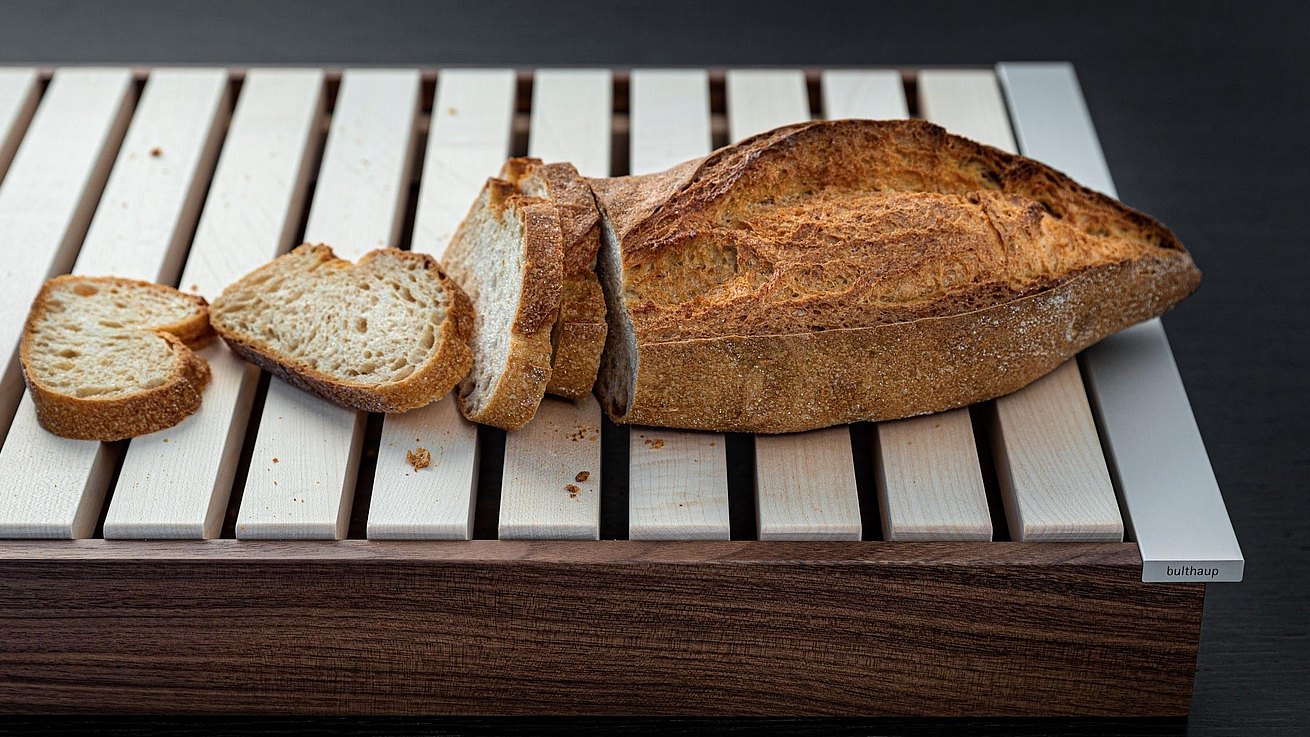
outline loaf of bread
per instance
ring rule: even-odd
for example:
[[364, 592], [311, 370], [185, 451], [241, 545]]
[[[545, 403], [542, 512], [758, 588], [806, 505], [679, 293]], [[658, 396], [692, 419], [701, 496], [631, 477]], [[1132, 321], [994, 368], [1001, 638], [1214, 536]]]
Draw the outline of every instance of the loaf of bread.
[[799, 431], [864, 420], [885, 420], [946, 410], [1010, 393], [1037, 379], [1104, 336], [1168, 310], [1196, 288], [1201, 275], [1176, 237], [1160, 223], [1037, 162], [960, 138], [924, 121], [839, 120], [797, 124], [770, 131], [655, 175], [590, 180], [602, 211], [603, 237], [598, 267], [611, 324], [596, 390], [614, 421], [682, 428], [769, 433]]
[[156, 284], [113, 277], [61, 276], [47, 281], [33, 303], [20, 341], [20, 360], [39, 424], [52, 433], [74, 439], [114, 441], [170, 428], [197, 410], [210, 377], [209, 365], [192, 351], [213, 338], [205, 299]]
[[421, 407], [447, 394], [467, 372], [472, 361], [468, 343], [474, 317], [468, 297], [447, 277], [433, 257], [419, 253], [380, 248], [363, 256], [357, 264], [336, 257], [329, 246], [305, 244], [256, 270], [226, 288], [210, 309], [214, 328], [236, 354], [299, 387], [345, 407], [371, 412], [400, 412]]
[[546, 386], [546, 393], [577, 400], [590, 394], [596, 379], [607, 331], [605, 301], [594, 269], [600, 240], [599, 214], [589, 185], [571, 163], [544, 163], [534, 158], [515, 158], [508, 161], [502, 169], [500, 178], [514, 183], [521, 194], [546, 199], [557, 207], [560, 222], [562, 241], [562, 278], [559, 314], [551, 333], [552, 350], [551, 373]]

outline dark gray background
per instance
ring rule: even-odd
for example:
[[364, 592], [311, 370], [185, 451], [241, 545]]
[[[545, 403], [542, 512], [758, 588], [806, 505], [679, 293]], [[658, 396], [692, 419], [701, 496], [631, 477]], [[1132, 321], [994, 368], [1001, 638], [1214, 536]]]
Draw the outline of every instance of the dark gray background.
[[[593, 65], [874, 65], [989, 64], [1003, 60], [1073, 60], [1121, 195], [1126, 202], [1159, 218], [1176, 230], [1206, 275], [1201, 290], [1165, 319], [1181, 371], [1248, 562], [1245, 583], [1210, 586], [1191, 718], [1189, 722], [1029, 722], [1011, 725], [908, 722], [715, 722], [718, 730], [832, 733], [1079, 733], [1306, 734], [1310, 727], [1310, 628], [1306, 477], [1310, 473], [1308, 244], [1310, 137], [1310, 15], [1303, 6], [1258, 3], [1052, 2], [656, 2], [220, 2], [0, 2], [0, 63], [31, 62], [402, 64]], [[388, 732], [574, 732], [590, 723], [449, 721], [386, 724]], [[711, 725], [681, 721], [627, 723], [637, 733], [672, 727], [690, 735]], [[356, 722], [317, 723], [323, 729], [348, 732], [365, 729]], [[132, 732], [160, 727], [150, 722], [121, 728]]]

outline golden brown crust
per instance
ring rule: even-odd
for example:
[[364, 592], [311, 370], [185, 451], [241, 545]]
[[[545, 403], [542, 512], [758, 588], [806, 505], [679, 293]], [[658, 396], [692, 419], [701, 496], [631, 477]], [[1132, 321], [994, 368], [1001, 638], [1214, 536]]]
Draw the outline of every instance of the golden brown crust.
[[[480, 411], [471, 407], [467, 401], [474, 389], [474, 378], [471, 374], [463, 380], [458, 397], [461, 411], [469, 420], [510, 430], [518, 429], [532, 419], [543, 397], [551, 372], [551, 329], [558, 318], [562, 287], [562, 238], [558, 208], [547, 200], [520, 194], [511, 181], [488, 179], [489, 203], [499, 217], [505, 208], [514, 208], [521, 221], [523, 237], [523, 283], [510, 333], [509, 353], [505, 368]], [[452, 271], [458, 274], [472, 266], [462, 263], [478, 256], [456, 250], [454, 243], [445, 256]], [[458, 232], [454, 242], [461, 242]]]
[[447, 316], [437, 335], [437, 352], [403, 380], [379, 384], [345, 381], [317, 370], [305, 362], [283, 354], [256, 337], [244, 335], [226, 325], [218, 314], [213, 327], [235, 354], [292, 384], [341, 406], [368, 412], [402, 412], [424, 406], [448, 393], [467, 373], [472, 363], [472, 355], [468, 345], [473, 323], [473, 309], [470, 301], [456, 283], [445, 274], [437, 260], [428, 254], [390, 249], [380, 249], [367, 253], [355, 264], [336, 257], [329, 246], [321, 244], [303, 244], [296, 249], [309, 249], [325, 261], [334, 263], [337, 268], [366, 268], [371, 261], [383, 255], [413, 262], [440, 282], [447, 297]]
[[590, 393], [595, 381], [604, 346], [607, 327], [604, 297], [595, 274], [596, 255], [600, 244], [600, 217], [591, 188], [570, 163], [544, 164], [536, 158], [515, 158], [507, 161], [499, 174], [502, 178], [515, 184], [523, 194], [549, 199], [558, 209], [563, 245], [562, 293], [559, 314], [552, 337], [554, 349], [551, 374], [546, 389], [547, 393], [579, 400]]
[[860, 421], [881, 421], [947, 410], [1013, 392], [1041, 377], [1104, 336], [1158, 314], [1190, 292], [1195, 283], [1175, 273], [1177, 262], [1149, 259], [1092, 270], [1052, 290], [974, 312], [871, 327], [788, 335], [730, 336], [641, 346], [641, 366], [631, 407], [625, 414], [611, 399], [605, 405], [615, 422], [710, 430], [767, 433], [795, 432]]
[[1201, 275], [1167, 227], [1038, 163], [951, 135], [923, 121], [822, 121], [779, 128], [659, 174], [591, 182], [621, 251], [623, 300], [637, 344], [638, 368], [633, 396], [603, 396], [616, 421], [721, 430], [784, 432], [868, 419], [888, 419], [936, 411], [1000, 395], [1024, 386], [1104, 335], [1167, 310], [1195, 289]]
[[[204, 388], [211, 376], [208, 364], [191, 350], [211, 341], [214, 335], [209, 322], [207, 301], [201, 296], [183, 293], [159, 284], [116, 277], [89, 277], [65, 275], [48, 280], [35, 299], [25, 324], [19, 350], [24, 377], [31, 394], [38, 423], [49, 432], [68, 438], [111, 442], [156, 432], [174, 426], [199, 409]], [[111, 398], [75, 397], [46, 386], [28, 370], [32, 357], [31, 341], [36, 323], [44, 312], [49, 294], [63, 282], [89, 282], [154, 289], [195, 302], [197, 313], [177, 323], [158, 327], [150, 330], [169, 344], [175, 365], [169, 377], [159, 386], [126, 396]]]

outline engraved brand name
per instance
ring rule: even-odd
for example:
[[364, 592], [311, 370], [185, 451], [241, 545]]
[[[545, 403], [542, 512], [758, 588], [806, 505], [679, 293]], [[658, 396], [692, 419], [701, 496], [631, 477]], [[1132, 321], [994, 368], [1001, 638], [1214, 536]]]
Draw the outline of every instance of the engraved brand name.
[[1219, 574], [1219, 568], [1205, 568], [1193, 566], [1178, 566], [1180, 567], [1166, 566], [1166, 576], [1201, 576], [1213, 578]]

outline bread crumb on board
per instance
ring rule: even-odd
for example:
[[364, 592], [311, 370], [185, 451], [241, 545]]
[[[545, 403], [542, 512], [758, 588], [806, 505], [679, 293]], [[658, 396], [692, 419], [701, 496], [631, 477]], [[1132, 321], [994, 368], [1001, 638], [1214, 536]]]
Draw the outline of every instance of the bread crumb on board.
[[150, 156], [154, 158], [158, 158], [163, 155], [163, 151], [161, 147], [156, 146], [150, 149]]
[[416, 472], [421, 469], [429, 466], [431, 461], [431, 455], [428, 449], [422, 447], [418, 447], [413, 450], [406, 452], [406, 459]]
[[647, 446], [653, 449], [660, 449], [664, 447], [664, 443], [665, 441], [661, 438], [654, 439], [645, 439], [644, 442]]
[[570, 498], [576, 498], [580, 494], [581, 488], [573, 484], [566, 484], [564, 488], [569, 494]]
[[586, 482], [589, 478], [590, 474], [589, 471], [584, 470], [578, 472], [575, 477], [575, 481], [580, 482]]

